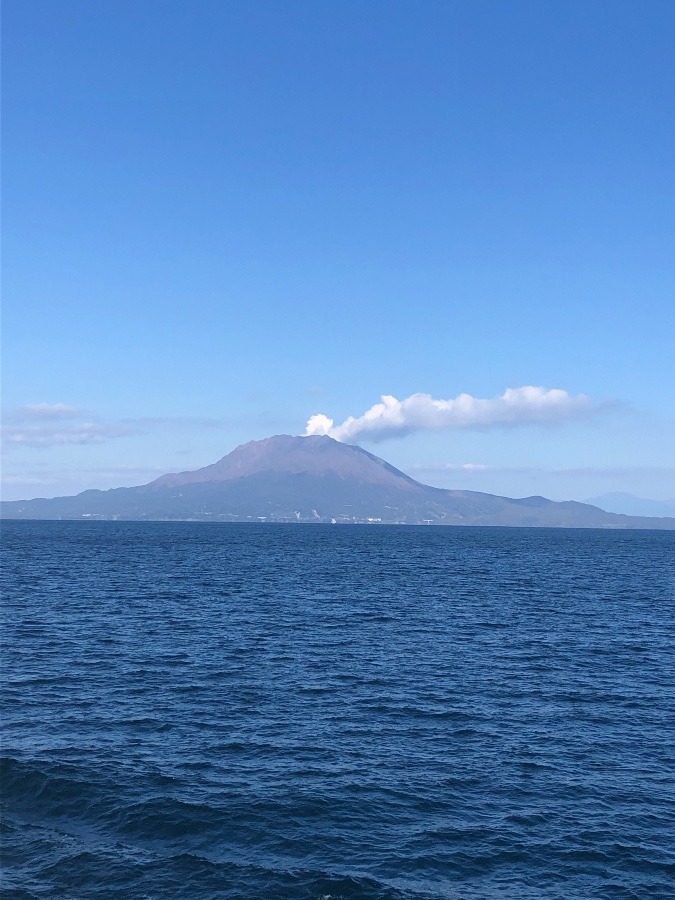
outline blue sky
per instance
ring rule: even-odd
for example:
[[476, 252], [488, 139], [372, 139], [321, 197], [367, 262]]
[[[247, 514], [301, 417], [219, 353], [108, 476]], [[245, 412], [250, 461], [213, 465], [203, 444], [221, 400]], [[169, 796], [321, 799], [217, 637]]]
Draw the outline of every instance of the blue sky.
[[[160, 473], [208, 464], [243, 442], [277, 433], [303, 434], [309, 418], [322, 413], [338, 428], [351, 416], [358, 422], [381, 398], [432, 397], [400, 404], [376, 433], [358, 425], [341, 433], [428, 483], [521, 496], [534, 493], [575, 500], [618, 489], [660, 499], [675, 496], [675, 164], [675, 6], [671, 2], [420, 0], [273, 0], [91, 2], [8, 0], [4, 5], [3, 409], [5, 414], [4, 497], [10, 499], [146, 482]], [[504, 391], [529, 386], [566, 392], [542, 412], [542, 391], [504, 415]], [[432, 405], [467, 393], [479, 415], [461, 417]]]

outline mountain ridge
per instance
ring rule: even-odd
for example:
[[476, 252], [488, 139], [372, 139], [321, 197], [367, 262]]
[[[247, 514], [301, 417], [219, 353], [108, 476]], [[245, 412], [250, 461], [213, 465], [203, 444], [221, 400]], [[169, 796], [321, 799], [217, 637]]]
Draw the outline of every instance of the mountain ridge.
[[596, 506], [608, 512], [619, 513], [630, 515], [645, 516], [670, 517], [675, 516], [675, 497], [663, 500], [657, 500], [638, 496], [625, 492], [611, 492], [586, 499], [585, 503]]
[[[227, 481], [264, 471], [280, 471], [288, 474], [337, 472], [343, 477], [354, 477], [365, 476], [368, 480], [391, 481], [384, 474], [402, 479], [409, 484], [419, 484], [414, 479], [367, 451], [353, 445], [343, 444], [327, 436], [310, 436], [299, 438], [284, 434], [242, 444], [216, 462], [200, 469], [162, 475], [149, 484], [156, 486], [172, 486], [203, 482], [216, 482]], [[347, 456], [342, 448], [347, 447], [356, 452]], [[366, 464], [364, 458], [368, 460], [371, 465]]]
[[213, 464], [194, 470], [166, 474], [142, 486], [85, 491], [70, 497], [0, 502], [0, 515], [6, 519], [88, 519], [150, 521], [204, 521], [239, 522], [243, 521], [474, 525], [675, 529], [675, 518], [654, 518], [618, 515], [575, 501], [555, 502], [543, 497], [510, 498], [481, 492], [443, 489], [420, 483], [377, 456], [357, 446], [339, 442], [327, 436], [294, 437], [289, 435], [278, 435], [242, 444]]

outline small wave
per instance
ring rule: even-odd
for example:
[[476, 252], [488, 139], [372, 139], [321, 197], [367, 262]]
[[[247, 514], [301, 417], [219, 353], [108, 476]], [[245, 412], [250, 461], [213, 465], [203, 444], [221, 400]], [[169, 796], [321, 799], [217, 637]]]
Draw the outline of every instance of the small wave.
[[252, 897], [272, 897], [276, 900], [318, 900], [325, 898], [336, 900], [422, 900], [430, 895], [424, 893], [398, 890], [371, 877], [299, 869], [295, 870], [253, 864], [215, 861], [195, 853], [183, 853], [135, 861], [127, 855], [125, 847], [119, 846], [96, 854], [85, 851], [67, 855], [40, 870], [39, 878], [63, 891], [62, 896], [125, 900], [129, 897], [150, 899], [162, 896], [188, 897], [196, 899], [219, 897], [228, 900], [248, 900]]
[[76, 767], [61, 763], [40, 763], [5, 756], [0, 759], [0, 777], [3, 788], [3, 803], [6, 809], [31, 809], [39, 812], [43, 817], [56, 816], [81, 815], [85, 809], [100, 799], [100, 789], [89, 780], [85, 779]]

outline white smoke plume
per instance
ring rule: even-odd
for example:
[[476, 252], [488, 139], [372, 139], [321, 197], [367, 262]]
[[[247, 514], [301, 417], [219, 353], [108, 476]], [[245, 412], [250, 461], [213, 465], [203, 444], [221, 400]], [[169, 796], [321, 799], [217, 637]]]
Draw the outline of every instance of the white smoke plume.
[[437, 400], [425, 393], [416, 393], [400, 401], [393, 396], [383, 395], [380, 401], [358, 417], [351, 416], [337, 426], [330, 417], [321, 413], [311, 416], [307, 423], [305, 435], [328, 435], [340, 441], [362, 439], [375, 441], [419, 431], [450, 428], [469, 429], [481, 429], [493, 426], [513, 426], [536, 423], [551, 423], [574, 417], [593, 410], [594, 405], [589, 397], [583, 394], [573, 396], [561, 389], [548, 389], [536, 386], [524, 386], [516, 388], [508, 388], [501, 396], [489, 399], [476, 398], [465, 393], [449, 400]]

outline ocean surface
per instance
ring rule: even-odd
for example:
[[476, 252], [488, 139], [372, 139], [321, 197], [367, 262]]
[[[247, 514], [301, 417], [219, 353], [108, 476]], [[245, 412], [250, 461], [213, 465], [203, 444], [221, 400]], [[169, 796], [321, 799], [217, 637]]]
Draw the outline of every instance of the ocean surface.
[[2, 898], [332, 898], [675, 898], [675, 532], [524, 529], [72, 522], [4, 522], [3, 532], [2, 669]]

